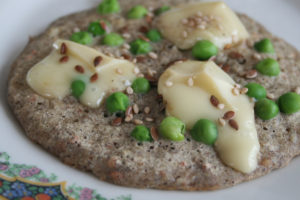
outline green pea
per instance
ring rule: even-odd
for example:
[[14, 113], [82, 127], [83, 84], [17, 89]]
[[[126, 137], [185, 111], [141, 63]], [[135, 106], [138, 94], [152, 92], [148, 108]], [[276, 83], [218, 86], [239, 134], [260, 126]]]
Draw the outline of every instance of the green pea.
[[213, 56], [217, 55], [218, 51], [218, 48], [211, 42], [207, 40], [200, 40], [202, 41], [198, 41], [194, 46], [192, 50], [192, 54], [196, 59], [203, 60], [207, 60]]
[[92, 22], [89, 24], [88, 31], [89, 32], [92, 34], [94, 35], [92, 36], [97, 36], [105, 34], [106, 31], [105, 31], [99, 22]]
[[142, 142], [145, 141], [152, 141], [152, 138], [150, 132], [148, 128], [142, 125], [139, 125], [135, 127], [131, 133], [131, 136], [135, 138], [137, 140]]
[[72, 82], [71, 87], [72, 95], [77, 98], [78, 98], [82, 95], [85, 90], [85, 88], [86, 86], [84, 81], [80, 80], [76, 80]]
[[102, 43], [109, 46], [119, 46], [123, 44], [124, 42], [124, 40], [119, 34], [115, 33], [112, 33], [105, 35], [103, 39], [102, 38]]
[[87, 32], [83, 31], [79, 32], [76, 32], [71, 35], [70, 40], [78, 43], [86, 45], [92, 43], [92, 39], [91, 35]]
[[174, 141], [180, 141], [184, 140], [185, 126], [185, 124], [180, 120], [174, 117], [166, 117], [161, 123], [159, 127], [159, 131], [162, 137]]
[[258, 63], [255, 67], [261, 74], [269, 76], [275, 76], [279, 75], [280, 71], [280, 67], [278, 62], [275, 60], [271, 58], [266, 58]]
[[273, 118], [277, 116], [279, 112], [279, 109], [277, 104], [273, 101], [266, 98], [263, 98], [256, 102], [254, 110], [256, 115], [263, 120], [268, 120]]
[[149, 53], [152, 49], [152, 48], [149, 42], [147, 42], [141, 39], [138, 39], [130, 43], [130, 49], [131, 53], [136, 54], [134, 55], [143, 54]]
[[248, 90], [247, 94], [249, 97], [253, 97], [258, 100], [265, 98], [267, 94], [266, 89], [264, 87], [257, 83], [249, 83], [244, 87], [248, 88]]
[[148, 11], [145, 7], [141, 5], [136, 5], [138, 6], [135, 6], [132, 8], [131, 9], [128, 13], [127, 17], [130, 19], [137, 19], [145, 17], [147, 15]]
[[300, 95], [296, 93], [292, 92], [287, 92], [289, 93], [286, 93], [281, 96], [280, 97], [278, 101], [279, 107], [281, 112], [285, 113], [286, 114], [292, 114], [299, 111], [300, 109]]
[[136, 79], [135, 79], [132, 85], [132, 89], [133, 89], [135, 93], [139, 93], [143, 94], [147, 93], [150, 89], [150, 84], [148, 80], [144, 78], [138, 78]]
[[215, 123], [207, 119], [201, 119], [197, 121], [193, 127], [190, 132], [193, 139], [199, 142], [203, 142], [205, 144], [209, 145], [213, 145], [215, 142], [218, 136], [218, 131], [217, 127]]
[[274, 49], [273, 45], [270, 39], [266, 38], [264, 39], [263, 39], [255, 43], [254, 47], [256, 50], [257, 51], [261, 53], [273, 53], [275, 52]]
[[99, 4], [98, 8], [98, 12], [101, 14], [107, 14], [116, 13], [120, 11], [120, 6], [118, 0], [104, 0]]
[[167, 5], [161, 7], [157, 9], [156, 9], [154, 13], [156, 14], [154, 15], [159, 15], [171, 9], [170, 6], [165, 6]]
[[121, 92], [115, 92], [108, 97], [106, 101], [106, 106], [107, 110], [111, 113], [113, 113], [121, 111], [126, 111], [127, 107], [128, 107], [130, 102], [128, 96]]
[[160, 32], [156, 29], [151, 29], [153, 30], [148, 31], [146, 35], [152, 42], [159, 42], [161, 40], [161, 36]]

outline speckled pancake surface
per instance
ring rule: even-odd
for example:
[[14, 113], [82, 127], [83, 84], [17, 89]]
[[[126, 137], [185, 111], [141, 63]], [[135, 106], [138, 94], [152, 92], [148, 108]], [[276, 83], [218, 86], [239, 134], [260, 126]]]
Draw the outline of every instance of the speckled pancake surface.
[[[211, 190], [224, 188], [265, 175], [273, 170], [286, 166], [292, 158], [300, 153], [300, 113], [289, 115], [281, 114], [269, 121], [262, 121], [256, 117], [256, 126], [260, 143], [259, 164], [256, 170], [249, 174], [243, 174], [223, 164], [213, 148], [193, 140], [187, 131], [183, 142], [173, 142], [160, 138], [153, 142], [140, 143], [129, 135], [135, 126], [134, 122], [117, 125], [114, 120], [118, 117], [108, 115], [104, 107], [92, 109], [81, 104], [71, 95], [62, 100], [54, 99], [48, 99], [37, 94], [26, 84], [26, 74], [31, 67], [40, 61], [51, 52], [53, 43], [57, 38], [68, 39], [76, 29], [86, 30], [90, 22], [101, 19], [107, 19], [112, 25], [112, 31], [131, 36], [125, 38], [127, 44], [142, 35], [143, 30], [156, 26], [156, 18], [150, 22], [149, 18], [137, 20], [128, 20], [125, 15], [133, 5], [141, 4], [155, 9], [163, 5], [173, 6], [184, 1], [174, 0], [155, 0], [151, 1], [133, 0], [120, 1], [122, 13], [118, 14], [102, 16], [94, 9], [63, 17], [52, 23], [46, 31], [37, 37], [31, 38], [25, 49], [13, 64], [9, 78], [8, 87], [8, 102], [14, 114], [24, 129], [27, 136], [67, 164], [85, 171], [91, 172], [101, 180], [128, 187], [151, 188], [173, 190]], [[250, 34], [250, 39], [239, 45], [219, 52], [215, 61], [238, 83], [242, 85], [254, 81], [263, 85], [267, 90], [270, 97], [276, 99], [283, 93], [294, 90], [300, 86], [300, 57], [298, 51], [283, 40], [272, 35], [259, 24], [243, 14], [238, 15]], [[132, 60], [136, 59], [139, 67], [146, 76], [150, 69], [158, 72], [151, 78], [154, 86], [160, 74], [175, 60], [186, 59], [192, 59], [191, 51], [181, 51], [170, 42], [165, 39], [158, 43], [153, 43], [153, 50], [158, 56], [157, 60], [147, 55], [143, 55], [136, 57], [132, 55], [122, 47], [107, 47], [96, 41], [93, 47], [102, 52], [118, 57], [122, 56]], [[142, 120], [147, 127], [157, 127], [165, 116], [161, 100], [158, 96], [156, 87], [152, 86], [151, 91], [145, 95], [129, 95], [131, 102], [138, 105], [140, 112], [134, 115], [134, 119]], [[278, 60], [282, 71], [278, 77], [268, 77], [260, 74], [256, 77], [251, 79], [245, 78], [245, 74], [250, 71], [257, 62], [268, 56], [256, 53], [252, 47], [254, 42], [266, 37], [270, 38], [274, 45], [277, 55], [270, 56]], [[152, 111], [148, 114], [144, 114], [143, 109], [148, 106]], [[154, 121], [145, 119], [151, 117]]]

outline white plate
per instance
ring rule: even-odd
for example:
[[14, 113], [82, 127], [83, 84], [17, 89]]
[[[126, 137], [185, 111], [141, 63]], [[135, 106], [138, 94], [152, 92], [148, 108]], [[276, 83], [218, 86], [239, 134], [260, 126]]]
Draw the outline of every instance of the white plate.
[[[11, 163], [22, 163], [35, 165], [42, 169], [49, 174], [53, 172], [58, 176], [57, 180], [61, 181], [66, 180], [68, 184], [76, 183], [77, 185], [88, 187], [94, 189], [103, 196], [109, 199], [124, 195], [131, 195], [132, 200], [140, 200], [167, 199], [178, 200], [187, 199], [191, 200], [202, 199], [232, 199], [270, 199], [274, 200], [289, 199], [300, 199], [300, 193], [299, 186], [300, 184], [300, 158], [296, 158], [288, 167], [276, 171], [268, 175], [253, 181], [241, 184], [231, 188], [223, 190], [210, 192], [182, 192], [150, 190], [141, 190], [116, 186], [99, 181], [90, 175], [71, 168], [63, 164], [36, 145], [32, 143], [24, 136], [23, 131], [16, 122], [11, 113], [6, 102], [6, 84], [9, 68], [13, 61], [26, 45], [29, 35], [36, 35], [40, 33], [47, 27], [49, 23], [61, 16], [98, 5], [99, 1], [91, 0], [25, 0], [21, 1], [15, 0], [1, 0], [0, 13], [1, 28], [0, 35], [1, 40], [0, 53], [1, 87], [0, 122], [0, 152], [7, 152], [11, 157]], [[246, 13], [262, 23], [273, 33], [285, 39], [300, 50], [300, 28], [299, 24], [300, 16], [300, 0], [246, 0], [242, 1], [232, 0], [225, 1], [235, 10]]]

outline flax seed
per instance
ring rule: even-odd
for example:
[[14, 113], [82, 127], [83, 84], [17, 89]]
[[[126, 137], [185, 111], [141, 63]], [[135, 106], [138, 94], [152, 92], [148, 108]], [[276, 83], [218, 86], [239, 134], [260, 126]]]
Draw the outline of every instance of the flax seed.
[[229, 111], [225, 113], [223, 117], [224, 120], [229, 120], [234, 118], [235, 116], [235, 112], [233, 111]]
[[122, 124], [123, 119], [120, 117], [118, 117], [114, 119], [111, 123], [113, 126], [118, 126]]
[[80, 73], [84, 73], [84, 68], [80, 65], [76, 65], [75, 68], [76, 71]]
[[216, 107], [219, 105], [219, 100], [217, 98], [217, 96], [216, 98], [213, 94], [210, 98], [210, 101], [213, 106]]
[[156, 141], [159, 139], [158, 132], [157, 130], [154, 126], [150, 128], [150, 133], [153, 140]]
[[102, 60], [102, 57], [101, 56], [97, 56], [96, 58], [95, 56], [93, 63], [96, 68], [101, 62]]
[[90, 82], [95, 82], [98, 78], [98, 74], [96, 73], [94, 73], [90, 78]]
[[230, 121], [229, 119], [229, 124], [233, 129], [238, 130], [239, 128], [239, 127], [236, 121], [232, 119]]
[[66, 54], [67, 52], [67, 45], [63, 42], [61, 45], [60, 50], [60, 54]]
[[68, 56], [64, 56], [60, 58], [59, 62], [63, 63], [68, 62], [69, 58]]

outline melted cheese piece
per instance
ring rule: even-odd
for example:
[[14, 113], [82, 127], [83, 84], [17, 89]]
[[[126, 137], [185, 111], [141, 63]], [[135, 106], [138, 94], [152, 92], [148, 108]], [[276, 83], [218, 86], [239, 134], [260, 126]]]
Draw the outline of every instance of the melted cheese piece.
[[236, 43], [249, 37], [248, 33], [244, 26], [234, 12], [223, 2], [202, 2], [198, 3], [193, 3], [179, 6], [161, 15], [158, 24], [159, 28], [163, 35], [181, 49], [190, 49], [197, 41], [205, 39], [210, 41], [220, 48], [222, 48], [228, 44]]
[[[186, 123], [188, 129], [191, 129], [198, 119], [208, 119], [217, 122], [217, 119], [223, 117], [224, 113], [228, 111], [235, 111], [235, 120], [240, 127], [237, 131], [228, 125], [228, 123], [224, 126], [218, 126], [219, 135], [215, 144], [215, 148], [224, 163], [241, 172], [249, 173], [257, 168], [257, 155], [260, 149], [255, 126], [253, 106], [246, 95], [241, 95], [235, 96], [232, 92], [235, 82], [213, 62], [186, 61], [186, 62], [176, 64], [167, 69], [160, 77], [158, 85], [158, 92], [162, 95], [166, 105], [166, 114], [179, 118]], [[211, 104], [210, 99], [211, 95], [216, 96], [226, 107], [222, 110], [218, 109]], [[194, 85], [188, 84], [191, 78]]]
[[[55, 49], [45, 58], [31, 68], [27, 75], [27, 82], [31, 88], [39, 94], [46, 97], [62, 99], [71, 93], [71, 83], [75, 80], [83, 80], [86, 84], [86, 88], [79, 100], [83, 104], [93, 108], [99, 107], [104, 97], [111, 93], [124, 90], [136, 77], [134, 71], [135, 65], [129, 61], [117, 59], [107, 56], [92, 48], [69, 41], [65, 40], [57, 40], [53, 46]], [[65, 43], [67, 47], [67, 54], [70, 59], [66, 62], [58, 62], [63, 55], [60, 54], [60, 47], [62, 43]], [[96, 68], [94, 65], [94, 60], [97, 56], [101, 56], [102, 60]], [[74, 69], [77, 64], [84, 68], [84, 74], [79, 73]], [[98, 79], [92, 83], [89, 78], [96, 73], [98, 74]]]

